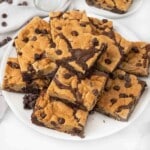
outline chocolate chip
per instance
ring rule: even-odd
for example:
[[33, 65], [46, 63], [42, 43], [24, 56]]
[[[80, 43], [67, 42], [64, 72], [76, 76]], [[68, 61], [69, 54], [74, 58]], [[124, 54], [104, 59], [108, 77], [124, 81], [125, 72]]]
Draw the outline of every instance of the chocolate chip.
[[65, 119], [63, 118], [58, 118], [58, 123], [60, 124], [64, 124], [65, 123]]
[[15, 40], [12, 45], [14, 48], [15, 46]]
[[110, 89], [110, 88], [106, 86], [104, 89], [107, 93]]
[[58, 49], [57, 51], [56, 49], [56, 54], [59, 55], [63, 54], [62, 53], [62, 51]]
[[40, 33], [44, 34], [48, 34], [48, 31], [45, 29], [44, 29], [40, 31], [42, 32]]
[[20, 56], [22, 55], [22, 52], [20, 52], [16, 53]]
[[111, 64], [113, 62], [111, 60], [107, 58], [106, 60], [105, 58], [105, 63], [107, 64]]
[[36, 35], [37, 34], [41, 34], [41, 30], [37, 28], [35, 30]]
[[40, 116], [43, 118], [47, 117], [45, 116], [47, 115], [43, 112], [39, 114], [41, 115]]
[[139, 51], [137, 47], [133, 47], [132, 50], [134, 53], [139, 53]]
[[37, 39], [36, 35], [35, 37], [34, 35], [31, 39], [32, 41], [36, 41]]
[[5, 13], [4, 12], [1, 16], [3, 17], [1, 18], [7, 18], [7, 14]]
[[27, 1], [23, 1], [22, 4], [23, 6], [27, 6], [28, 5]]
[[5, 26], [6, 28], [7, 24], [6, 22], [2, 22], [1, 24], [4, 28]]
[[51, 48], [56, 48], [56, 44], [53, 42], [51, 42], [50, 45]]
[[51, 125], [56, 126], [57, 125], [55, 121], [51, 121], [51, 123], [50, 121]]
[[136, 65], [137, 67], [141, 67], [143, 65], [140, 63], [136, 63]]
[[35, 54], [34, 57], [35, 62], [36, 61], [41, 59], [42, 57], [42, 55], [40, 54]]
[[125, 85], [126, 88], [130, 88], [132, 86], [131, 82], [126, 82]]
[[18, 64], [14, 62], [8, 61], [7, 64], [12, 68], [16, 69], [20, 69], [20, 68], [19, 64]]
[[23, 42], [27, 43], [29, 40], [28, 36], [27, 38], [26, 36], [23, 40]]
[[118, 73], [118, 77], [120, 80], [124, 80], [125, 77], [123, 76], [125, 75], [119, 74]]
[[130, 75], [129, 74], [125, 74], [124, 79], [126, 82], [131, 82]]
[[112, 73], [109, 74], [110, 79], [115, 80], [116, 79], [116, 75]]
[[79, 24], [81, 25], [79, 26], [86, 27], [87, 23], [83, 22]]
[[24, 109], [33, 109], [35, 105], [36, 101], [37, 97], [38, 99], [38, 94], [26, 94], [23, 98]]
[[150, 44], [147, 44], [145, 47], [146, 50], [149, 51], [150, 51]]
[[78, 36], [78, 32], [76, 31], [72, 31], [71, 34], [73, 36]]
[[102, 21], [103, 23], [107, 23], [109, 21], [106, 19], [102, 19]]
[[94, 47], [99, 45], [99, 40], [98, 42], [97, 38], [93, 38], [95, 39], [92, 39], [92, 43]]
[[128, 95], [124, 93], [120, 93], [119, 96], [119, 98], [127, 98], [128, 96]]
[[67, 79], [71, 78], [72, 75], [69, 73], [65, 73], [64, 76], [65, 79]]
[[7, 0], [8, 3], [11, 4], [13, 3], [13, 0]]
[[62, 30], [62, 27], [59, 26], [55, 28], [58, 30]]
[[112, 104], [113, 106], [117, 101], [117, 99], [116, 98], [112, 98], [110, 101]]
[[99, 92], [97, 89], [93, 89], [95, 90], [92, 90], [92, 93], [96, 96], [98, 96]]
[[148, 57], [148, 55], [147, 54], [143, 54], [142, 58], [145, 59], [149, 58]]
[[113, 88], [114, 90], [119, 91], [120, 89], [121, 88], [117, 85], [116, 84]]

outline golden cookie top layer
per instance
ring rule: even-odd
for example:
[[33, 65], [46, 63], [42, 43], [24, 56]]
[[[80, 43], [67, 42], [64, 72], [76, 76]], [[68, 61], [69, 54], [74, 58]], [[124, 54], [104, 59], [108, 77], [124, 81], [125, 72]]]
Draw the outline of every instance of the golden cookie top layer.
[[34, 111], [32, 115], [32, 122], [36, 124], [40, 124], [45, 126], [49, 128], [55, 129], [60, 131], [79, 135], [83, 134], [83, 130], [88, 116], [88, 112], [76, 108], [72, 108], [63, 103], [59, 101], [56, 101], [52, 99], [50, 99], [47, 97], [49, 96], [44, 93], [42, 93], [39, 98], [38, 98], [35, 106]]
[[133, 42], [133, 45], [131, 51], [127, 55], [122, 63], [120, 64], [120, 68], [129, 73], [130, 73], [140, 76], [148, 76], [149, 74], [150, 57], [150, 44], [142, 42]]
[[72, 104], [78, 107], [88, 111], [92, 110], [95, 105], [97, 101], [97, 98], [101, 93], [105, 85], [107, 79], [107, 75], [103, 73], [98, 71], [94, 71], [90, 76], [84, 79], [77, 78], [79, 77], [65, 68], [61, 67], [60, 67], [57, 72], [50, 85], [47, 91], [48, 95], [52, 97], [57, 98], [66, 103]]
[[120, 70], [116, 70], [110, 77], [106, 85], [105, 90], [103, 94], [99, 99], [97, 104], [96, 109], [101, 112], [118, 120], [126, 121], [129, 117], [133, 110], [137, 102], [144, 90], [144, 88], [146, 85], [147, 84], [143, 81], [141, 81], [134, 75], [125, 73], [124, 71]]
[[34, 93], [35, 92], [36, 92], [35, 90], [39, 91], [47, 87], [48, 86], [50, 81], [46, 80], [39, 80], [41, 79], [34, 80], [29, 83], [27, 83], [23, 81], [21, 73], [19, 64], [17, 58], [9, 58], [7, 62], [4, 76], [3, 85], [3, 89], [10, 91], [21, 92], [26, 93], [30, 91]]

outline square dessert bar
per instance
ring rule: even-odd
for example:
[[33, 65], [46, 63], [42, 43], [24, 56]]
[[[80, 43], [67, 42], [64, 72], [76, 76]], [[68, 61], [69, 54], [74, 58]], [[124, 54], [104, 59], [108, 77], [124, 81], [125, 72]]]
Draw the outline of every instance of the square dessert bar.
[[100, 8], [111, 11], [117, 13], [122, 14], [127, 12], [131, 5], [133, 0], [86, 0], [87, 4], [91, 5], [92, 6], [96, 6], [94, 7]]
[[150, 57], [150, 44], [142, 42], [133, 42], [133, 45], [131, 51], [127, 55], [124, 60], [120, 65], [119, 67], [126, 72], [140, 76], [148, 76], [149, 74]]
[[97, 101], [97, 97], [101, 94], [105, 85], [107, 79], [107, 75], [104, 73], [97, 71], [93, 71], [93, 73], [84, 79], [80, 79], [77, 75], [66, 69], [67, 68], [60, 67], [57, 72], [50, 85], [48, 88], [47, 92], [49, 96], [53, 98], [61, 101], [72, 106], [75, 106], [84, 110], [91, 111], [95, 105]]
[[36, 78], [43, 78], [53, 76], [57, 68], [57, 66], [51, 59], [46, 57], [45, 52], [45, 51], [51, 42], [50, 29], [49, 23], [38, 17], [35, 17], [21, 30], [18, 36], [15, 40], [15, 43], [18, 56], [18, 60], [20, 65], [20, 68], [23, 78], [24, 81], [29, 81]]
[[5, 90], [14, 92], [29, 93], [38, 93], [42, 90], [48, 87], [48, 86], [50, 82], [51, 81], [47, 80], [42, 79], [44, 80], [38, 79], [34, 80], [28, 83], [23, 81], [20, 69], [20, 66], [19, 66], [17, 58], [8, 58], [8, 60], [6, 66], [4, 77], [3, 84], [2, 88]]
[[112, 117], [120, 121], [126, 121], [130, 118], [129, 117], [137, 104], [140, 97], [144, 91], [146, 84], [145, 82], [140, 80], [134, 75], [126, 73], [123, 71], [118, 69], [110, 75], [103, 94], [99, 99], [95, 108], [98, 112], [102, 113], [110, 117]]
[[86, 123], [88, 115], [88, 112], [80, 109], [70, 107], [67, 105], [59, 101], [56, 101], [52, 99], [49, 99], [48, 95], [45, 93], [41, 93], [41, 94], [37, 100], [36, 103], [34, 110], [32, 114], [32, 122], [37, 125], [43, 126], [59, 131], [67, 133], [74, 135], [79, 135], [77, 136], [83, 137], [84, 131], [84, 127]]
[[84, 76], [87, 71], [92, 67], [102, 52], [102, 51], [106, 49], [106, 44], [101, 35], [92, 35], [92, 29], [88, 18], [85, 14], [84, 12], [74, 11], [69, 11], [71, 12], [63, 13], [53, 13], [50, 15], [51, 19], [50, 23], [51, 27], [51, 31], [53, 39], [54, 44], [55, 42], [55, 47], [51, 49], [48, 48], [46, 52], [47, 52], [47, 56], [63, 66], [64, 66], [73, 72], [74, 72], [80, 76]]

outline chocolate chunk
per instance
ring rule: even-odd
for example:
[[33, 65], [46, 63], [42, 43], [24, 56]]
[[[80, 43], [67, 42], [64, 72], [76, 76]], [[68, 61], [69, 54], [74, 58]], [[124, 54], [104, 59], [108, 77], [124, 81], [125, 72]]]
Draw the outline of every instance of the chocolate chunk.
[[99, 45], [99, 40], [98, 42], [97, 38], [93, 38], [95, 39], [92, 39], [92, 43], [94, 47]]
[[125, 85], [126, 88], [130, 88], [132, 86], [131, 82], [126, 82]]
[[47, 115], [43, 112], [39, 115], [43, 118], [47, 117], [45, 116]]
[[117, 85], [116, 84], [113, 88], [114, 90], [119, 91], [120, 89], [121, 88]]
[[99, 93], [97, 89], [95, 89], [91, 92], [96, 96], [98, 96]]
[[33, 109], [35, 105], [36, 101], [37, 97], [38, 99], [38, 94], [26, 94], [23, 98], [24, 109]]
[[64, 124], [65, 123], [65, 119], [63, 118], [58, 118], [58, 123], [60, 124]]
[[138, 53], [139, 53], [139, 51], [137, 47], [133, 47], [132, 50], [133, 52]]
[[78, 32], [76, 31], [72, 31], [71, 34], [73, 36], [78, 36]]
[[7, 64], [12, 68], [16, 69], [20, 69], [20, 67], [17, 63], [8, 61]]
[[5, 26], [6, 28], [7, 24], [6, 22], [2, 22], [1, 24], [4, 28]]
[[36, 30], [35, 28], [35, 33], [37, 34], [41, 34], [41, 30], [37, 28]]
[[4, 12], [1, 16], [3, 17], [1, 18], [7, 18], [8, 15], [5, 13]]
[[113, 106], [117, 101], [117, 99], [115, 98], [113, 98], [110, 100], [112, 104]]
[[65, 73], [64, 76], [65, 79], [67, 79], [71, 78], [72, 75], [68, 73]]
[[55, 121], [51, 121], [51, 123], [50, 121], [51, 125], [56, 126], [57, 125]]
[[26, 36], [23, 40], [23, 42], [27, 43], [29, 40], [28, 36], [27, 38]]
[[35, 54], [34, 57], [35, 62], [36, 61], [41, 59], [42, 57], [42, 55], [40, 54]]
[[113, 62], [111, 60], [107, 58], [106, 60], [105, 58], [105, 63], [107, 64], [111, 64]]
[[119, 96], [119, 98], [127, 98], [128, 96], [128, 95], [124, 93], [120, 93]]
[[55, 28], [58, 30], [62, 30], [62, 27], [59, 26]]
[[103, 23], [107, 23], [109, 21], [106, 19], [102, 19], [102, 21]]
[[60, 50], [56, 50], [56, 54], [59, 55], [63, 54], [62, 53], [62, 51]]
[[125, 75], [119, 74], [118, 77], [120, 80], [124, 80], [125, 77], [123, 76]]
[[57, 45], [53, 42], [51, 42], [50, 45], [51, 48], [55, 48], [56, 46]]

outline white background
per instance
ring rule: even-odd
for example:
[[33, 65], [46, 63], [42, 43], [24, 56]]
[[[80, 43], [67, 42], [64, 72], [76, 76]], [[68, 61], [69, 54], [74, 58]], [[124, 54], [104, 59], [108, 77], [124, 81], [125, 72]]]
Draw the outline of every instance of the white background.
[[[141, 115], [138, 119], [129, 126], [123, 130], [119, 132], [108, 137], [103, 138], [92, 141], [82, 141], [78, 142], [59, 140], [52, 138], [44, 136], [34, 131], [26, 126], [21, 122], [16, 117], [11, 110], [8, 110], [4, 119], [0, 124], [0, 150], [30, 150], [34, 149], [39, 150], [49, 149], [54, 150], [79, 150], [83, 149], [90, 150], [108, 150], [112, 149], [119, 150], [149, 150], [150, 148], [150, 102], [149, 105]], [[133, 15], [126, 18], [118, 19], [118, 21], [137, 34], [143, 42], [144, 41], [150, 42], [150, 0], [144, 0], [142, 7]]]

